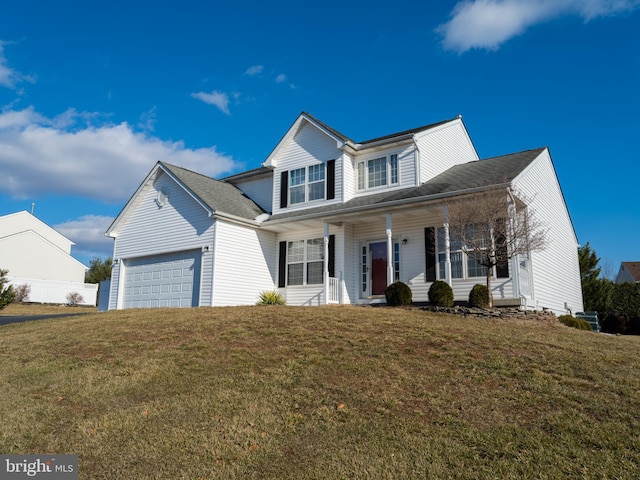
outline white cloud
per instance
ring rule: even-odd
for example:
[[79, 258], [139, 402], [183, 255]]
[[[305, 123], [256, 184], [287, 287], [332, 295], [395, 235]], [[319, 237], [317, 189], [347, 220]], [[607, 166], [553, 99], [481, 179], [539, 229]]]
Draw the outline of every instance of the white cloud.
[[215, 147], [192, 149], [186, 148], [181, 141], [165, 141], [147, 134], [135, 132], [128, 123], [76, 126], [78, 120], [97, 121], [99, 117], [70, 110], [52, 120], [39, 115], [32, 107], [21, 111], [5, 111], [0, 114], [0, 171], [3, 175], [3, 180], [0, 184], [0, 193], [17, 198], [37, 198], [48, 194], [75, 195], [115, 203], [126, 201], [158, 160], [165, 161], [214, 177], [237, 168], [232, 157], [219, 153]]
[[213, 91], [210, 93], [200, 92], [191, 94], [192, 97], [202, 101], [208, 104], [216, 106], [219, 110], [228, 115], [230, 115], [229, 106], [229, 98], [227, 94], [222, 92], [217, 91]]
[[34, 83], [35, 79], [31, 76], [25, 75], [14, 69], [10, 68], [4, 55], [4, 46], [7, 42], [0, 41], [0, 85], [12, 89], [16, 89], [18, 85], [24, 82]]
[[583, 18], [585, 22], [597, 17], [608, 16], [631, 11], [640, 5], [640, 0], [465, 0], [456, 4], [451, 14], [451, 19], [437, 28], [436, 32], [442, 36], [442, 43], [444, 48], [462, 53], [471, 49], [497, 50], [502, 44], [515, 36], [522, 34], [526, 29], [534, 25], [564, 16], [578, 16]]
[[253, 76], [259, 74], [264, 70], [264, 66], [262, 65], [255, 65], [250, 67], [246, 70], [245, 74], [249, 76]]
[[114, 217], [93, 215], [85, 215], [76, 219], [52, 226], [58, 231], [76, 244], [72, 249], [72, 253], [77, 256], [92, 257], [110, 257], [113, 253], [113, 239], [106, 237], [104, 233], [114, 220]]
[[286, 81], [287, 80], [287, 76], [284, 74], [280, 74], [276, 76], [275, 82], [278, 83], [282, 83]]

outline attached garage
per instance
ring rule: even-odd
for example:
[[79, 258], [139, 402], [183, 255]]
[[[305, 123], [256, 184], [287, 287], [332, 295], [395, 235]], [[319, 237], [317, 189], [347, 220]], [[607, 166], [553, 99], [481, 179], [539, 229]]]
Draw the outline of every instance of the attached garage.
[[123, 308], [187, 307], [199, 306], [200, 275], [201, 267], [201, 250], [191, 250], [182, 252], [124, 260]]

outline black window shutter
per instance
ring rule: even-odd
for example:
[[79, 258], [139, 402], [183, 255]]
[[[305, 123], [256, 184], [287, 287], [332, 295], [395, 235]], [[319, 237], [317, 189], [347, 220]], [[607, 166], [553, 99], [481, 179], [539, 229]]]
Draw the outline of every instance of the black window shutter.
[[329, 235], [328, 256], [328, 271], [330, 277], [335, 277], [335, 235]]
[[286, 286], [286, 266], [287, 242], [282, 240], [279, 244], [279, 256], [278, 283], [278, 287], [281, 288]]
[[281, 172], [280, 195], [280, 208], [286, 208], [288, 203], [288, 171]]
[[506, 241], [504, 235], [497, 235], [496, 238], [496, 252], [499, 260], [496, 265], [496, 272], [497, 278], [509, 278], [509, 269], [507, 257], [507, 252]]
[[436, 262], [435, 227], [428, 227], [424, 229], [425, 239], [425, 256], [426, 260], [425, 269], [425, 282], [432, 282], [436, 280]]
[[327, 163], [327, 200], [335, 199], [335, 166], [336, 160], [328, 160]]

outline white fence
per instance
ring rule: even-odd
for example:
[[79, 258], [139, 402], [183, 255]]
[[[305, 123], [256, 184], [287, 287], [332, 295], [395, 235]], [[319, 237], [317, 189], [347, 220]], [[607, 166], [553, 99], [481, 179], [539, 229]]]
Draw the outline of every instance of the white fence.
[[9, 283], [16, 288], [27, 283], [30, 287], [30, 293], [27, 302], [65, 304], [69, 303], [66, 297], [70, 293], [77, 293], [82, 296], [81, 305], [86, 305], [95, 306], [97, 298], [98, 284], [88, 284], [75, 282], [53, 281], [14, 277], [9, 277]]

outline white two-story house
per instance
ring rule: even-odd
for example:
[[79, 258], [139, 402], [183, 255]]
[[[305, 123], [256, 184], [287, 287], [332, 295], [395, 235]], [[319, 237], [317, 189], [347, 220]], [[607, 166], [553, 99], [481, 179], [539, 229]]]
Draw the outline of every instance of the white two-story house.
[[255, 303], [261, 291], [281, 290], [289, 305], [356, 304], [385, 303], [384, 289], [398, 279], [411, 287], [414, 302], [428, 302], [428, 289], [436, 279], [450, 283], [457, 301], [465, 301], [473, 285], [485, 282], [486, 271], [449, 241], [445, 205], [448, 200], [478, 190], [511, 187], [536, 201], [536, 213], [548, 228], [550, 240], [546, 249], [515, 257], [506, 265], [494, 267], [492, 289], [495, 303], [533, 309], [547, 308], [558, 313], [582, 310], [577, 240], [547, 147], [480, 160], [461, 117], [358, 143], [304, 112], [300, 115], [259, 168], [218, 180], [159, 161], [105, 233], [115, 239], [109, 308], [243, 305]]

